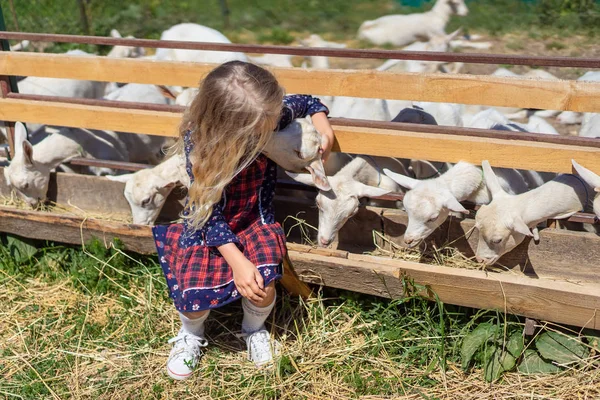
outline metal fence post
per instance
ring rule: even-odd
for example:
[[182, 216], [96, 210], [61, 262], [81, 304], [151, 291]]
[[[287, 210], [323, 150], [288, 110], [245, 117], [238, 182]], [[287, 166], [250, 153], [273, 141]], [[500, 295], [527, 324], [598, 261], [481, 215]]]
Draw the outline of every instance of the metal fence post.
[[[0, 84], [1, 94], [4, 99], [10, 92], [18, 92], [18, 88], [15, 76], [0, 76]], [[14, 144], [14, 122], [9, 122], [5, 121], [5, 125], [7, 129], [7, 134], [9, 146], [9, 154], [10, 158], [14, 157], [14, 153], [15, 149]], [[10, 51], [10, 46], [8, 40], [4, 39], [0, 39], [0, 51]], [[0, 4], [0, 31], [6, 31], [6, 28], [3, 11]]]

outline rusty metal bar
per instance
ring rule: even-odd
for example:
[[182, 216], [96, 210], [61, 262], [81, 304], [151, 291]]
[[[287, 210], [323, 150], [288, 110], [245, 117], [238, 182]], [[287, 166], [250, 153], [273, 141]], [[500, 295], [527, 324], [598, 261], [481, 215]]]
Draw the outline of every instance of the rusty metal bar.
[[[600, 148], [600, 141], [596, 138], [574, 137], [568, 137], [535, 133], [490, 130], [470, 128], [390, 122], [342, 118], [330, 118], [330, 122], [335, 125], [364, 128], [398, 130], [432, 134], [439, 134], [509, 140], [518, 140], [523, 141]], [[37, 101], [61, 102], [65, 103], [128, 109], [137, 109], [155, 111], [176, 112], [183, 112], [186, 107], [174, 105], [115, 101], [99, 99], [84, 99], [55, 96], [33, 95], [10, 93], [7, 98]]]
[[564, 67], [595, 68], [600, 68], [600, 58], [582, 58], [514, 55], [440, 52], [407, 51], [368, 49], [337, 49], [316, 47], [311, 48], [292, 46], [275, 46], [194, 42], [117, 38], [94, 36], [88, 36], [10, 32], [0, 32], [0, 39], [13, 39], [49, 42], [59, 42], [102, 45], [116, 45], [155, 48], [245, 52], [250, 53], [285, 54], [301, 56], [325, 56], [343, 58], [415, 60], [427, 61], [458, 62], [484, 64], [499, 64]]
[[[11, 92], [18, 92], [18, 88], [16, 80], [14, 76], [0, 76], [0, 88], [1, 96], [6, 97]], [[14, 156], [14, 135], [15, 123], [10, 121], [5, 121], [5, 125], [7, 130], [7, 135], [11, 157]], [[2, 39], [0, 42], [0, 51], [10, 51], [10, 45], [7, 39]], [[5, 22], [4, 15], [1, 5], [0, 8], [0, 31], [6, 31], [6, 27]]]

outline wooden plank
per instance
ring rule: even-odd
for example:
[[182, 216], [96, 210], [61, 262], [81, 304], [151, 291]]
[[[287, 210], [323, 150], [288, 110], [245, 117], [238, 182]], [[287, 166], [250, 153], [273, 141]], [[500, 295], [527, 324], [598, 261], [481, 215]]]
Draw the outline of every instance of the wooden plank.
[[336, 141], [332, 150], [342, 152], [438, 161], [453, 162], [464, 161], [480, 165], [482, 160], [488, 160], [492, 166], [535, 170], [540, 171], [570, 173], [572, 169], [571, 159], [575, 159], [583, 165], [591, 165], [590, 169], [600, 169], [600, 149], [569, 145], [484, 138], [422, 133], [371, 128], [367, 131], [363, 128], [334, 126]]
[[124, 224], [103, 220], [79, 217], [62, 214], [15, 209], [7, 207], [0, 207], [0, 231], [34, 239], [47, 240], [81, 245], [96, 237], [108, 245], [116, 237], [120, 239], [128, 250], [143, 254], [151, 254], [156, 251], [151, 232], [151, 227], [143, 225]]
[[42, 123], [50, 125], [99, 129], [165, 136], [178, 136], [178, 126], [181, 121], [181, 114], [177, 113], [141, 110], [122, 110], [110, 107], [89, 106], [85, 105], [13, 99], [0, 99], [0, 119], [11, 121], [17, 121], [33, 123]]
[[429, 297], [435, 293], [441, 301], [452, 304], [485, 309], [494, 309], [533, 318], [595, 329], [600, 329], [600, 284], [582, 284], [532, 278], [503, 273], [490, 273], [482, 271], [442, 267], [385, 258], [350, 254], [349, 260], [376, 268], [386, 266], [390, 267], [397, 266], [401, 275], [410, 278], [416, 283], [430, 288]]
[[[350, 153], [452, 162], [465, 161], [479, 165], [485, 158], [495, 167], [530, 169], [539, 171], [571, 173], [571, 159], [575, 159], [583, 165], [592, 170], [600, 170], [600, 148], [595, 148], [561, 144], [460, 136], [386, 129], [366, 128], [334, 125], [336, 140], [333, 150]], [[94, 129], [105, 129], [137, 133], [171, 136], [177, 135], [177, 128], [181, 115], [174, 113], [139, 110], [120, 110], [115, 108], [41, 102], [13, 99], [0, 99], [0, 120], [35, 122], [66, 126], [77, 126]]]
[[[600, 83], [557, 80], [553, 81], [533, 79], [451, 74], [435, 74], [393, 73], [370, 70], [311, 70], [296, 68], [271, 68], [282, 84], [289, 93], [308, 93], [320, 95], [346, 96], [469, 104], [591, 112], [600, 112]], [[7, 52], [0, 55], [0, 74], [139, 83], [196, 87], [198, 83], [214, 66], [209, 64], [185, 63], [135, 59], [118, 59], [94, 56], [76, 56], [57, 54]]]

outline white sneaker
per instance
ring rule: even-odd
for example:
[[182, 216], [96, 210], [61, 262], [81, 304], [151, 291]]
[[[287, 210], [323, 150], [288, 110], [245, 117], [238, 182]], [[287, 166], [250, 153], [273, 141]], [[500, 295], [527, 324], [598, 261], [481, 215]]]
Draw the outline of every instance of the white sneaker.
[[279, 352], [279, 347], [276, 341], [271, 342], [269, 331], [262, 329], [246, 336], [246, 341], [248, 352], [248, 359], [253, 362], [258, 368], [273, 361], [273, 353], [278, 354]]
[[177, 335], [167, 342], [173, 345], [167, 364], [167, 372], [170, 377], [176, 380], [183, 380], [191, 376], [197, 365], [203, 355], [201, 348], [205, 347], [209, 344], [205, 338], [188, 333], [181, 329]]

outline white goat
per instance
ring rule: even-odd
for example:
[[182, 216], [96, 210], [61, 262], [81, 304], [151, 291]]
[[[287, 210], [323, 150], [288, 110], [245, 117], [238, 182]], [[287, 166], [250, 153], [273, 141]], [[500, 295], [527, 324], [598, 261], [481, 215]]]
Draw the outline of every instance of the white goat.
[[[140, 47], [124, 46], [118, 45], [113, 47], [106, 57], [115, 58], [136, 58], [144, 56], [145, 52], [144, 48]], [[111, 29], [110, 35], [115, 38], [122, 38], [121, 34], [115, 29]], [[133, 39], [134, 37], [130, 35], [125, 38], [129, 39]]]
[[437, 0], [434, 6], [429, 12], [404, 15], [389, 15], [373, 20], [363, 22], [358, 31], [358, 38], [368, 41], [376, 45], [382, 45], [389, 43], [395, 46], [404, 46], [424, 38], [426, 41], [435, 36], [445, 35], [445, 28], [449, 20], [452, 15], [466, 16], [468, 13], [468, 9], [463, 0]]
[[[445, 63], [432, 61], [409, 60], [388, 60], [375, 69], [379, 71], [398, 72], [433, 73], [444, 67]], [[460, 33], [460, 28], [452, 33], [447, 35], [435, 36], [425, 42], [416, 42], [401, 49], [404, 51], [417, 51], [440, 52], [447, 52], [450, 48], [451, 41]], [[459, 68], [455, 67], [451, 72], [457, 73]]]
[[[477, 204], [488, 204], [491, 200], [491, 196], [483, 180], [483, 174], [481, 169], [471, 164], [464, 162], [459, 162], [439, 177], [425, 180], [418, 180], [384, 169], [384, 173], [400, 185], [408, 190], [404, 197], [403, 204], [408, 216], [408, 225], [404, 237], [404, 241], [410, 248], [417, 245], [445, 222], [451, 212], [467, 214], [469, 213], [459, 202], [468, 201]], [[500, 183], [506, 191], [513, 194], [522, 193], [527, 190], [527, 185], [522, 176], [515, 169], [497, 169], [496, 171], [500, 176]]]
[[[317, 34], [311, 34], [308, 38], [300, 40], [300, 45], [307, 47], [339, 48], [345, 48], [348, 46], [346, 44], [327, 41], [323, 39]], [[329, 69], [329, 58], [326, 56], [311, 56], [307, 58], [309, 59], [311, 68], [316, 69]]]
[[[10, 188], [15, 189], [20, 197], [33, 207], [46, 199], [51, 170], [74, 157], [84, 157], [120, 161], [127, 161], [127, 156], [123, 148], [119, 145], [115, 133], [71, 128], [63, 128], [57, 133], [51, 135], [33, 147], [26, 139], [26, 129], [21, 123], [17, 123], [15, 129], [15, 155], [9, 166], [4, 169], [5, 179]], [[97, 174], [101, 174], [104, 169], [99, 169]]]
[[[247, 55], [239, 52], [231, 52], [173, 49], [166, 49], [162, 48], [156, 50], [156, 60], [165, 60], [191, 62], [212, 63], [219, 64], [233, 60], [248, 61]], [[191, 23], [180, 23], [162, 32], [160, 40], [185, 41], [194, 42], [232, 43], [229, 39], [217, 30], [202, 25]]]
[[24, 40], [12, 46], [10, 46], [10, 51], [21, 51], [25, 50], [29, 46], [30, 42], [29, 40]]
[[[401, 188], [391, 179], [382, 173], [381, 167], [408, 174], [402, 162], [393, 158], [361, 156], [357, 156], [333, 176], [327, 176], [331, 187], [330, 191], [320, 190], [316, 197], [316, 203], [319, 210], [318, 243], [322, 246], [327, 246], [333, 241], [346, 221], [358, 212], [360, 199], [364, 197], [375, 197], [384, 195], [391, 192], [400, 192]], [[313, 186], [313, 182], [309, 175], [288, 173], [290, 177], [298, 182]]]
[[124, 195], [130, 206], [132, 213], [134, 224], [139, 224], [152, 225], [160, 213], [169, 195], [178, 183], [189, 188], [189, 177], [186, 171], [185, 164], [185, 157], [181, 154], [176, 154], [152, 168], [140, 170], [135, 173], [116, 176], [106, 176], [111, 180], [125, 183]]
[[600, 113], [584, 113], [580, 130], [578, 136], [585, 137], [600, 137]]
[[295, 66], [292, 63], [292, 55], [282, 54], [265, 54], [261, 56], [253, 56], [255, 57], [248, 56], [249, 61], [253, 63], [263, 65], [277, 67], [282, 67], [291, 68]]
[[600, 176], [588, 169], [584, 167], [579, 164], [574, 160], [572, 160], [572, 164], [576, 172], [596, 193], [594, 200], [593, 206], [593, 210], [597, 217], [600, 218]]
[[[189, 179], [185, 167], [185, 157], [181, 155], [174, 155], [162, 163], [150, 169], [141, 170], [132, 174], [116, 176], [107, 176], [108, 179], [126, 183], [124, 195], [130, 205], [134, 223], [152, 225], [158, 216], [168, 196], [177, 183], [189, 186]], [[325, 190], [330, 190], [319, 151], [321, 144], [321, 139], [320, 135], [308, 119], [297, 119], [284, 129], [275, 133], [263, 152], [266, 155], [283, 168], [292, 171], [301, 171], [305, 169], [310, 171], [315, 185]]]
[[538, 224], [549, 219], [565, 219], [586, 207], [590, 190], [581, 179], [573, 175], [560, 175], [551, 181], [533, 190], [517, 195], [508, 194], [502, 188], [488, 161], [484, 159], [482, 163], [486, 185], [490, 190], [492, 197], [490, 204], [481, 206], [476, 215], [476, 227], [479, 232], [479, 237], [476, 255], [477, 261], [490, 265], [498, 261], [501, 256], [509, 252], [522, 242], [527, 235], [539, 240], [536, 231], [532, 232]]

